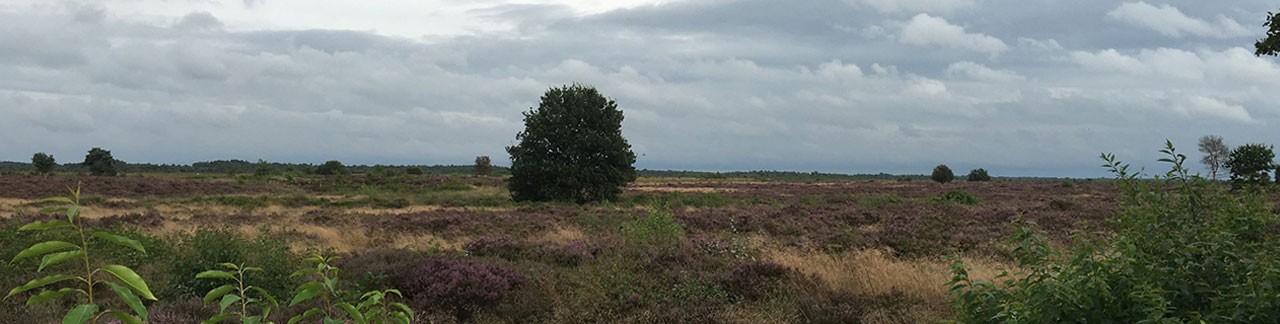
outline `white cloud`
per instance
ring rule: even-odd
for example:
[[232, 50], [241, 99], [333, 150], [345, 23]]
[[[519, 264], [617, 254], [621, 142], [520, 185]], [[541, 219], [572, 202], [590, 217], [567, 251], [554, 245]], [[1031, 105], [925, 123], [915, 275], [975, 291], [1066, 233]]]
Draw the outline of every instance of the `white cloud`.
[[981, 64], [967, 61], [952, 63], [945, 71], [950, 77], [965, 78], [979, 81], [1000, 82], [1011, 82], [1024, 80], [1025, 78], [1012, 71], [1006, 70], [999, 70], [993, 69]]
[[902, 12], [919, 13], [923, 12], [945, 14], [960, 10], [972, 8], [977, 4], [977, 0], [845, 0], [847, 3], [871, 7], [880, 12], [885, 13], [895, 13]]
[[1138, 2], [1126, 2], [1107, 13], [1107, 17], [1135, 26], [1152, 30], [1169, 37], [1179, 37], [1186, 35], [1206, 37], [1231, 38], [1251, 35], [1250, 31], [1233, 19], [1218, 15], [1216, 23], [1188, 16], [1177, 8], [1167, 4], [1157, 6], [1149, 4], [1143, 1]]
[[1171, 106], [1176, 111], [1187, 116], [1218, 118], [1247, 123], [1258, 123], [1243, 106], [1235, 104], [1230, 104], [1221, 100], [1203, 96], [1194, 95], [1182, 98]]
[[898, 41], [908, 44], [923, 46], [939, 46], [985, 53], [992, 55], [996, 55], [1007, 50], [1008, 46], [998, 38], [979, 33], [967, 33], [964, 27], [951, 24], [945, 19], [920, 13], [904, 24]]

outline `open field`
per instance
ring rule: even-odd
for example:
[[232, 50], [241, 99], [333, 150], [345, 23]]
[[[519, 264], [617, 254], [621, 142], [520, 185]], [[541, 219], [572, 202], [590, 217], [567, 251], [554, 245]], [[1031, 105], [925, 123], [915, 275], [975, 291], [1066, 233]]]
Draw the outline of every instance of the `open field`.
[[[1098, 229], [1116, 210], [1114, 185], [1099, 181], [1010, 181], [949, 183], [878, 180], [817, 182], [782, 182], [735, 180], [643, 179], [629, 187], [618, 202], [590, 205], [513, 203], [497, 177], [446, 176], [253, 178], [189, 179], [132, 175], [128, 177], [0, 176], [0, 256], [6, 259], [38, 239], [15, 230], [22, 223], [54, 217], [37, 214], [36, 198], [63, 194], [65, 186], [83, 182], [87, 220], [96, 227], [119, 227], [145, 239], [149, 255], [117, 254], [142, 272], [162, 300], [152, 305], [152, 323], [184, 323], [216, 313], [216, 306], [199, 304], [204, 287], [190, 277], [220, 261], [273, 263], [263, 277], [274, 278], [280, 296], [290, 296], [288, 275], [306, 254], [319, 252], [342, 255], [343, 278], [351, 292], [390, 286], [406, 290], [411, 299], [424, 260], [479, 263], [513, 271], [517, 277], [495, 291], [501, 299], [464, 307], [467, 314], [423, 300], [410, 300], [423, 316], [420, 322], [447, 323], [465, 317], [477, 322], [727, 322], [740, 323], [821, 322], [916, 323], [951, 318], [946, 292], [948, 257], [956, 256], [975, 268], [975, 277], [992, 277], [1010, 264], [1005, 243], [1012, 219], [1032, 219], [1057, 243], [1066, 243], [1071, 232]], [[0, 264], [0, 283], [7, 289], [32, 279], [34, 264]], [[22, 308], [17, 297], [0, 305], [0, 323], [28, 317], [53, 319], [53, 315]]]

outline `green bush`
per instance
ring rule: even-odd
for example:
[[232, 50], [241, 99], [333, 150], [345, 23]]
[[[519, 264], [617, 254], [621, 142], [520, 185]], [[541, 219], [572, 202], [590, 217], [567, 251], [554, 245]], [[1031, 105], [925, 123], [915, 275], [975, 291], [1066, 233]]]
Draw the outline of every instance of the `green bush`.
[[1027, 223], [1020, 224], [1013, 236], [1014, 254], [1022, 271], [1002, 274], [996, 283], [972, 279], [961, 262], [953, 263], [951, 288], [959, 322], [970, 323], [1245, 323], [1274, 323], [1280, 321], [1280, 254], [1280, 238], [1274, 234], [1280, 220], [1261, 194], [1246, 192], [1231, 194], [1197, 176], [1191, 176], [1183, 165], [1186, 156], [1176, 153], [1170, 142], [1166, 144], [1164, 162], [1172, 163], [1172, 170], [1162, 176], [1163, 182], [1146, 181], [1128, 172], [1128, 165], [1115, 161], [1114, 155], [1103, 155], [1122, 192], [1118, 202], [1124, 209], [1116, 215], [1111, 232], [1082, 237], [1066, 251], [1053, 247]]
[[318, 175], [343, 175], [350, 174], [350, 172], [346, 166], [339, 161], [334, 160], [330, 160], [315, 168], [314, 173]]
[[222, 263], [254, 264], [263, 270], [253, 274], [252, 283], [266, 290], [273, 296], [288, 296], [294, 282], [289, 277], [299, 260], [289, 249], [289, 244], [278, 235], [262, 234], [253, 239], [246, 238], [227, 230], [213, 229], [198, 229], [192, 236], [183, 238], [177, 243], [175, 257], [167, 271], [171, 281], [168, 289], [160, 292], [163, 298], [200, 296], [224, 283], [209, 280], [197, 279], [196, 275], [207, 270], [219, 268]]
[[954, 180], [955, 176], [951, 169], [944, 164], [940, 164], [934, 168], [931, 174], [931, 179], [936, 182], [945, 184]]
[[967, 176], [967, 180], [972, 182], [989, 181], [991, 180], [991, 177], [985, 169], [979, 168], [971, 171]]
[[94, 147], [87, 154], [82, 164], [87, 167], [88, 167], [92, 175], [99, 176], [115, 176], [117, 172], [116, 166], [117, 162], [113, 157], [110, 151], [95, 147]]
[[951, 190], [938, 197], [934, 197], [933, 200], [948, 203], [955, 203], [969, 205], [976, 205], [979, 201], [978, 199], [965, 191], [961, 190]]
[[673, 213], [669, 210], [659, 210], [657, 211], [650, 211], [648, 215], [622, 224], [620, 231], [622, 235], [632, 242], [642, 244], [665, 248], [674, 248], [685, 236], [685, 229], [675, 218]]
[[42, 152], [38, 152], [33, 155], [32, 160], [32, 164], [36, 169], [38, 173], [44, 175], [48, 175], [56, 164], [56, 160], [52, 155]]

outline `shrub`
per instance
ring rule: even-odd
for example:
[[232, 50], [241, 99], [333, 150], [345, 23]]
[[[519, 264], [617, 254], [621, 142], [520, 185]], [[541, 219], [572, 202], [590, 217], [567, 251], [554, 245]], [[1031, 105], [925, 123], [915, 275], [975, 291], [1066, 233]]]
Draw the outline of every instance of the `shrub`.
[[1272, 147], [1261, 144], [1245, 144], [1231, 151], [1229, 158], [1225, 165], [1231, 174], [1230, 178], [1234, 186], [1238, 187], [1245, 186], [1260, 186], [1270, 183], [1270, 171], [1277, 169], [1274, 161], [1275, 155]]
[[293, 271], [298, 258], [290, 251], [288, 242], [265, 233], [254, 239], [248, 239], [227, 230], [198, 229], [189, 237], [185, 237], [177, 243], [177, 257], [169, 263], [168, 274], [170, 278], [169, 289], [160, 292], [165, 297], [176, 297], [199, 296], [218, 287], [221, 283], [195, 278], [198, 274], [210, 269], [215, 269], [228, 262], [260, 265], [261, 271], [253, 274], [256, 285], [266, 290], [274, 296], [286, 296], [293, 285], [289, 276]]
[[459, 259], [441, 256], [433, 256], [424, 261], [418, 269], [417, 275], [404, 285], [404, 291], [418, 309], [427, 310], [447, 311], [452, 313], [458, 321], [469, 321], [476, 311], [497, 305], [505, 296], [527, 284], [528, 280], [519, 272], [499, 266], [465, 259]]
[[773, 290], [778, 282], [788, 275], [789, 269], [777, 263], [765, 261], [751, 261], [740, 264], [721, 276], [720, 281], [722, 289], [734, 297], [749, 300], [757, 300], [768, 296]]
[[33, 155], [32, 160], [32, 164], [36, 169], [38, 173], [44, 175], [48, 175], [56, 164], [56, 162], [53, 156], [42, 152], [38, 152]]
[[492, 167], [491, 160], [489, 156], [477, 156], [475, 159], [474, 166], [476, 175], [483, 176], [488, 176], [492, 174]]
[[1110, 237], [1109, 241], [1096, 237], [1081, 237], [1068, 251], [1054, 248], [1028, 223], [1020, 223], [1013, 236], [1013, 254], [1023, 272], [1001, 274], [999, 283], [971, 279], [961, 262], [952, 265], [951, 291], [960, 323], [1045, 323], [1068, 322], [1089, 323], [1108, 322], [1127, 323], [1150, 322], [1280, 322], [1280, 301], [1274, 293], [1280, 289], [1280, 257], [1280, 238], [1274, 234], [1280, 223], [1263, 196], [1254, 192], [1229, 193], [1209, 184], [1205, 179], [1190, 175], [1184, 164], [1186, 157], [1175, 152], [1172, 144], [1167, 142], [1162, 161], [1172, 164], [1172, 168], [1157, 183], [1128, 172], [1128, 165], [1116, 161], [1113, 155], [1102, 155], [1107, 165], [1116, 176], [1121, 192], [1119, 203], [1124, 209], [1116, 215], [1110, 233], [1096, 235]]
[[114, 176], [117, 174], [116, 165], [116, 161], [111, 154], [111, 152], [94, 146], [87, 154], [82, 164], [87, 167], [88, 167], [92, 175], [99, 176]]
[[935, 167], [932, 172], [931, 179], [936, 182], [945, 184], [954, 180], [955, 176], [951, 169], [947, 166], [944, 163]]
[[265, 160], [259, 159], [254, 168], [254, 175], [257, 177], [266, 177], [270, 176], [275, 173], [275, 169]]
[[967, 176], [967, 180], [976, 182], [981, 181], [990, 181], [991, 177], [985, 169], [979, 168], [971, 171]]
[[622, 235], [632, 242], [664, 249], [674, 248], [685, 237], [685, 229], [676, 219], [670, 210], [650, 211], [647, 215], [622, 224], [620, 231]]
[[315, 168], [314, 173], [318, 175], [345, 175], [350, 173], [346, 166], [339, 161], [334, 160], [330, 160]]
[[951, 190], [938, 197], [932, 198], [936, 201], [969, 205], [976, 205], [979, 201], [978, 199], [965, 191], [961, 190]]
[[635, 180], [637, 175], [634, 166], [636, 156], [620, 131], [623, 115], [614, 101], [606, 98], [592, 87], [575, 85], [547, 90], [538, 108], [524, 113], [525, 130], [516, 135], [519, 144], [506, 148], [511, 157], [511, 176], [508, 186], [515, 201], [570, 201], [582, 203], [606, 200], [615, 200], [625, 185]]
[[420, 175], [424, 174], [424, 172], [422, 168], [417, 166], [412, 166], [407, 168], [406, 167], [405, 173], [411, 175]]

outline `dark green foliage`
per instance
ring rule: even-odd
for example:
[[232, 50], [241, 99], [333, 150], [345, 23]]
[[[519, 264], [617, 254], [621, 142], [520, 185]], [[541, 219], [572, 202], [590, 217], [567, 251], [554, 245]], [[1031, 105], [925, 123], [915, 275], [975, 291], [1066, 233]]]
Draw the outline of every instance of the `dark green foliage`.
[[421, 167], [415, 166], [410, 166], [405, 169], [406, 174], [413, 175], [421, 175], [423, 174], [423, 170]]
[[1121, 190], [1119, 202], [1123, 210], [1117, 214], [1110, 233], [1080, 237], [1068, 251], [1055, 248], [1028, 223], [1021, 223], [1013, 236], [1013, 255], [1024, 271], [998, 276], [999, 283], [972, 279], [961, 262], [953, 263], [951, 288], [960, 323], [1272, 323], [1280, 321], [1280, 299], [1275, 295], [1280, 288], [1280, 238], [1273, 234], [1280, 221], [1265, 198], [1254, 192], [1229, 193], [1197, 176], [1192, 176], [1183, 165], [1186, 157], [1175, 152], [1170, 142], [1163, 151], [1173, 168], [1158, 182], [1144, 180], [1110, 155], [1103, 155]]
[[111, 153], [112, 152], [96, 147], [94, 147], [89, 151], [84, 160], [83, 165], [89, 168], [91, 174], [99, 176], [113, 176], [117, 175], [116, 162]]
[[940, 164], [934, 168], [931, 175], [931, 179], [936, 182], [945, 184], [954, 180], [955, 176], [950, 168], [944, 164]]
[[1255, 55], [1258, 56], [1266, 55], [1275, 56], [1280, 53], [1280, 14], [1268, 12], [1267, 18], [1263, 25], [1265, 27], [1269, 27], [1266, 33], [1266, 38], [1256, 41], [1255, 46], [1256, 50]]
[[747, 300], [755, 300], [767, 298], [773, 294], [779, 281], [785, 278], [791, 270], [777, 263], [765, 261], [749, 261], [739, 265], [721, 276], [720, 281], [721, 288], [731, 296]]
[[606, 98], [592, 87], [574, 85], [548, 90], [541, 99], [539, 107], [524, 114], [525, 130], [517, 135], [518, 144], [507, 148], [512, 164], [509, 188], [515, 201], [570, 201], [580, 203], [616, 199], [624, 186], [637, 178], [634, 163], [637, 157], [621, 133], [623, 114], [614, 101]]
[[985, 169], [979, 168], [971, 171], [967, 176], [967, 180], [975, 182], [984, 181], [990, 181], [991, 177]]
[[475, 159], [475, 171], [476, 175], [484, 176], [488, 176], [492, 174], [492, 167], [491, 160], [489, 156], [477, 156]]
[[330, 160], [317, 167], [314, 172], [315, 174], [320, 175], [345, 175], [350, 173], [347, 167], [339, 161], [334, 160]]
[[56, 164], [55, 160], [53, 156], [42, 152], [38, 152], [33, 155], [32, 160], [32, 164], [36, 169], [38, 173], [46, 175], [50, 173]]
[[254, 168], [254, 175], [258, 177], [265, 177], [270, 176], [276, 173], [275, 169], [273, 168], [271, 164], [264, 160], [259, 159]]
[[1254, 186], [1263, 185], [1270, 183], [1270, 174], [1272, 170], [1276, 169], [1276, 165], [1274, 161], [1275, 155], [1272, 146], [1260, 144], [1247, 144], [1236, 148], [1231, 152], [1229, 160], [1225, 164], [1226, 168], [1230, 170], [1232, 184], [1238, 187], [1250, 185]]
[[967, 192], [962, 190], [951, 190], [938, 197], [934, 197], [934, 200], [949, 203], [955, 203], [969, 205], [976, 205], [979, 201], [978, 199]]
[[192, 236], [184, 238], [177, 244], [178, 257], [171, 261], [168, 273], [170, 280], [169, 289], [159, 292], [164, 298], [200, 296], [224, 283], [214, 281], [197, 279], [195, 275], [210, 269], [218, 268], [219, 264], [227, 262], [259, 265], [262, 270], [253, 275], [252, 284], [263, 288], [274, 296], [289, 296], [293, 283], [289, 276], [293, 271], [298, 259], [289, 249], [289, 244], [277, 235], [264, 234], [252, 239], [242, 237], [227, 230], [217, 230], [199, 229]]

